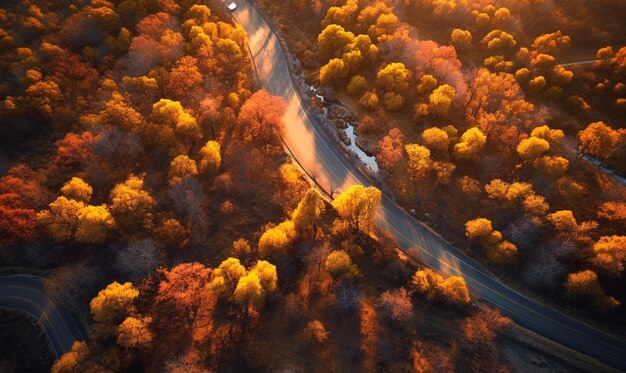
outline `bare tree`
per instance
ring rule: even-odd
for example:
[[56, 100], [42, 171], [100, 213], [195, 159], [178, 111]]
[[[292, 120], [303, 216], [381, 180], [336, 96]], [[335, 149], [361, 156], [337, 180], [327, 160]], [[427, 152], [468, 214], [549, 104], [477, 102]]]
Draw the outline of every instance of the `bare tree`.
[[568, 273], [566, 263], [577, 250], [577, 245], [571, 240], [553, 239], [544, 246], [538, 249], [536, 253], [527, 264], [522, 274], [522, 278], [527, 285], [535, 289], [547, 291], [554, 291], [559, 290], [567, 273]]
[[133, 241], [125, 248], [118, 252], [116, 261], [117, 267], [120, 271], [130, 276], [131, 280], [137, 280], [149, 274], [155, 270], [162, 261], [161, 252], [155, 241], [151, 238]]

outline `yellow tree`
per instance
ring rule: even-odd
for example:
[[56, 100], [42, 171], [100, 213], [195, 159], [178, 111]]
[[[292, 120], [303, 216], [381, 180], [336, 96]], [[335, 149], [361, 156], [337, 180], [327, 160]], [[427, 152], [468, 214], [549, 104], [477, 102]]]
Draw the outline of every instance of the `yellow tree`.
[[626, 263], [626, 236], [612, 235], [614, 236], [603, 236], [593, 245], [593, 254], [594, 252], [593, 262], [599, 269], [613, 276], [617, 277], [622, 275], [624, 271], [624, 266]]
[[199, 162], [199, 170], [206, 173], [211, 174], [215, 173], [219, 168], [221, 164], [220, 144], [218, 142], [211, 140], [206, 143], [205, 146], [200, 149], [200, 154], [201, 158]]
[[368, 85], [366, 78], [360, 75], [354, 75], [350, 80], [349, 85], [348, 83], [347, 89], [348, 93], [354, 96], [359, 97], [363, 95], [367, 89]]
[[564, 138], [564, 131], [556, 129], [552, 129], [546, 125], [542, 125], [544, 126], [539, 126], [533, 129], [530, 136], [546, 140], [551, 143], [557, 143]]
[[397, 110], [404, 104], [406, 96], [412, 76], [411, 72], [407, 69], [403, 63], [395, 62], [397, 63], [390, 63], [377, 72], [376, 85], [384, 92], [386, 105], [388, 110]]
[[246, 274], [246, 268], [241, 264], [239, 259], [231, 257], [223, 261], [212, 273], [210, 288], [217, 294], [229, 294], [233, 292], [240, 278]]
[[350, 279], [354, 278], [358, 276], [360, 272], [357, 266], [352, 261], [350, 257], [346, 252], [342, 250], [337, 250], [339, 251], [334, 251], [329, 254], [324, 262], [325, 268], [330, 274], [334, 279], [346, 278]]
[[416, 144], [409, 144], [405, 146], [408, 157], [408, 167], [410, 176], [414, 183], [426, 177], [427, 173], [431, 170], [432, 165], [432, 161], [430, 157], [430, 150], [423, 146]]
[[87, 372], [100, 372], [104, 373], [108, 371], [92, 360], [90, 350], [87, 344], [82, 341], [77, 341], [72, 344], [71, 350], [62, 355], [54, 364], [51, 369], [51, 373], [64, 373]]
[[110, 232], [115, 226], [115, 221], [108, 209], [107, 205], [104, 204], [97, 206], [88, 205], [78, 211], [78, 224], [75, 238], [77, 242], [86, 243], [102, 243], [107, 239]]
[[421, 77], [416, 89], [418, 95], [427, 95], [429, 94], [437, 87], [438, 83], [437, 79], [433, 76], [428, 74], [426, 74]]
[[544, 197], [536, 194], [529, 194], [524, 200], [522, 204], [525, 211], [533, 215], [541, 217], [545, 216], [549, 209], [549, 205], [546, 201]]
[[189, 148], [191, 149], [197, 140], [201, 138], [202, 134], [195, 118], [183, 108], [180, 102], [167, 99], [162, 99], [153, 105], [152, 112], [152, 119], [156, 122], [167, 126], [173, 129], [176, 135], [181, 142]]
[[447, 115], [451, 109], [453, 101], [456, 96], [456, 90], [451, 85], [445, 84], [438, 87], [430, 94], [429, 99], [429, 112], [438, 115]]
[[260, 260], [253, 266], [250, 272], [256, 275], [259, 279], [262, 286], [265, 291], [269, 293], [275, 291], [277, 287], [278, 283], [278, 278], [276, 268], [276, 266], [264, 260]]
[[417, 270], [413, 276], [411, 282], [413, 288], [417, 293], [426, 296], [427, 300], [432, 300], [436, 298], [440, 298], [447, 302], [454, 304], [465, 305], [471, 301], [469, 292], [465, 280], [459, 276], [452, 276], [445, 278], [440, 274], [429, 268]]
[[332, 58], [328, 63], [321, 67], [320, 72], [320, 81], [322, 85], [327, 85], [336, 86], [344, 80], [348, 75], [349, 68], [347, 64], [342, 59], [336, 58]]
[[441, 129], [436, 127], [432, 127], [427, 129], [422, 132], [422, 137], [424, 145], [431, 151], [440, 154], [445, 154], [448, 150], [450, 144], [450, 140], [448, 135], [445, 131]]
[[149, 317], [143, 318], [127, 317], [119, 326], [117, 329], [117, 343], [124, 348], [130, 349], [140, 347], [147, 347], [152, 341], [154, 336], [149, 327], [149, 324], [151, 320]]
[[372, 91], [368, 91], [363, 94], [359, 100], [359, 104], [368, 109], [372, 109], [378, 106], [379, 102], [379, 99], [376, 93]]
[[26, 93], [32, 105], [39, 113], [42, 117], [47, 118], [51, 116], [59, 103], [62, 99], [62, 91], [58, 84], [52, 81], [44, 80], [46, 81], [38, 81], [26, 89]]
[[319, 192], [315, 188], [311, 188], [302, 199], [292, 214], [292, 220], [294, 224], [296, 232], [300, 236], [315, 238], [317, 227], [317, 223], [325, 207], [323, 199]]
[[600, 158], [605, 161], [616, 153], [624, 143], [626, 139], [626, 130], [615, 130], [603, 122], [595, 122], [590, 124], [583, 130], [578, 133], [578, 138], [580, 141], [580, 150]]
[[467, 160], [474, 159], [478, 157], [483, 148], [486, 143], [486, 136], [477, 127], [473, 127], [464, 132], [460, 139], [460, 142], [454, 146], [454, 154], [457, 159], [463, 160]]
[[128, 102], [123, 95], [116, 91], [111, 94], [111, 98], [105, 103], [105, 107], [100, 111], [99, 116], [101, 121], [105, 126], [118, 127], [128, 131], [136, 131], [140, 129], [144, 119], [141, 114], [134, 109]]
[[110, 207], [112, 212], [115, 216], [118, 223], [122, 226], [132, 226], [134, 222], [139, 222], [145, 227], [151, 226], [152, 220], [152, 211], [156, 203], [148, 191], [144, 190], [144, 183], [143, 178], [132, 175], [122, 183], [116, 185], [112, 190], [110, 194], [111, 203]]
[[540, 156], [546, 152], [550, 149], [550, 145], [548, 141], [538, 137], [531, 136], [530, 138], [525, 139], [521, 140], [517, 147], [517, 151], [521, 158], [526, 160], [536, 158]]
[[171, 183], [175, 183], [185, 178], [192, 177], [198, 175], [198, 171], [196, 163], [194, 160], [185, 155], [180, 155], [175, 157], [170, 164], [169, 172], [168, 175]]
[[500, 231], [493, 230], [491, 221], [483, 217], [468, 221], [465, 225], [466, 229], [466, 236], [471, 240], [479, 243], [482, 247], [490, 261], [497, 264], [506, 264], [512, 262], [517, 253], [517, 247], [512, 243], [503, 239]]
[[139, 291], [129, 282], [122, 284], [114, 282], [99, 292], [97, 296], [92, 299], [90, 303], [90, 308], [93, 319], [95, 323], [94, 330], [104, 336], [114, 334], [118, 326], [134, 309], [134, 301], [139, 297]]
[[437, 290], [441, 282], [443, 282], [443, 278], [440, 274], [429, 268], [417, 270], [413, 276], [411, 282], [413, 289], [419, 294], [421, 294], [427, 297], [427, 299], [432, 300], [437, 294]]
[[340, 58], [344, 53], [348, 45], [353, 42], [355, 36], [352, 32], [346, 31], [342, 26], [335, 24], [330, 24], [324, 28], [317, 38], [317, 43], [318, 51], [322, 60], [328, 60], [332, 58]]
[[245, 307], [247, 312], [251, 309], [260, 309], [265, 299], [265, 291], [257, 274], [252, 272], [240, 278], [233, 294], [234, 300], [240, 305]]
[[89, 202], [93, 193], [93, 188], [82, 179], [74, 176], [71, 180], [64, 184], [60, 191], [66, 197], [70, 199], [87, 203]]
[[550, 214], [547, 217], [548, 220], [553, 226], [557, 232], [566, 234], [570, 233], [575, 234], [578, 230], [578, 224], [571, 210], [561, 210]]
[[295, 224], [291, 220], [287, 220], [278, 225], [265, 231], [260, 237], [258, 246], [259, 250], [259, 255], [262, 257], [268, 257], [274, 255], [278, 255], [286, 253], [296, 236]]
[[245, 257], [251, 254], [252, 250], [252, 249], [248, 240], [244, 239], [239, 239], [234, 241], [232, 247], [232, 251], [233, 255], [240, 258]]
[[474, 240], [484, 241], [489, 239], [493, 231], [492, 223], [489, 219], [483, 218], [478, 218], [473, 220], [468, 221], [465, 225], [466, 231], [466, 235], [469, 239]]
[[620, 302], [616, 299], [607, 295], [598, 280], [597, 274], [591, 270], [585, 270], [578, 272], [569, 274], [566, 279], [563, 285], [564, 289], [564, 298], [571, 301], [578, 301], [586, 303], [590, 301], [598, 310], [603, 311], [619, 306]]
[[487, 248], [486, 254], [490, 261], [496, 264], [507, 264], [512, 263], [515, 259], [517, 255], [517, 249], [516, 245], [507, 240], [503, 240], [496, 245], [493, 245]]
[[454, 304], [465, 305], [469, 304], [471, 300], [470, 297], [469, 290], [464, 279], [459, 276], [450, 276], [438, 285], [438, 290], [444, 298], [447, 301]]
[[367, 232], [369, 231], [375, 217], [376, 211], [380, 205], [382, 198], [381, 191], [374, 187], [368, 187], [366, 188], [361, 185], [353, 185], [340, 195], [332, 202], [332, 206], [336, 209], [340, 217], [346, 221], [352, 229]]
[[452, 30], [450, 38], [450, 44], [455, 47], [456, 50], [461, 51], [467, 50], [471, 47], [472, 39], [472, 35], [470, 31], [456, 28]]
[[85, 204], [81, 202], [61, 196], [49, 204], [49, 210], [43, 210], [37, 215], [38, 219], [47, 229], [52, 238], [58, 241], [63, 241], [72, 240], [75, 238], [79, 223], [78, 212], [84, 208]]

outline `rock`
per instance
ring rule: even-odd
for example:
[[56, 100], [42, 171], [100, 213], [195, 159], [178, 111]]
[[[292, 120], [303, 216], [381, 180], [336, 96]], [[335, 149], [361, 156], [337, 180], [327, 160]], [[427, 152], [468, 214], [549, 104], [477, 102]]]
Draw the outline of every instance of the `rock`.
[[[331, 119], [331, 120], [336, 128], [339, 129], [345, 129], [348, 127], [347, 123], [343, 120], [339, 119]], [[330, 116], [329, 117], [330, 119]]]
[[350, 146], [351, 144], [351, 140], [343, 129], [340, 129], [337, 131], [340, 141], [343, 143], [347, 146]]
[[302, 75], [303, 71], [301, 65], [298, 60], [294, 60], [292, 64], [292, 68], [296, 76], [297, 75]]
[[329, 117], [332, 117], [331, 116], [335, 118], [341, 119], [348, 122], [357, 122], [357, 117], [347, 108], [341, 105], [331, 105], [328, 109], [329, 113]]
[[327, 102], [337, 102], [337, 99], [336, 94], [333, 88], [331, 87], [318, 87], [318, 93], [323, 96]]
[[379, 154], [379, 148], [378, 144], [374, 141], [368, 139], [363, 136], [358, 136], [358, 134], [357, 133], [356, 140], [356, 145], [365, 153], [369, 156], [375, 156], [378, 152]]

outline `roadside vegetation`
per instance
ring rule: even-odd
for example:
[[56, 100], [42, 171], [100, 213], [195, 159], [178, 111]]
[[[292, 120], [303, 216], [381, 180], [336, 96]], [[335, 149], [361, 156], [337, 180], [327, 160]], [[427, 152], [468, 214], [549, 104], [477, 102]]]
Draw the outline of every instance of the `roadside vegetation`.
[[[402, 1], [395, 6], [383, 1], [332, 1], [327, 3], [293, 0], [297, 21], [275, 2], [264, 0], [264, 9], [278, 20], [309, 84], [320, 85], [319, 93], [348, 107], [357, 117], [357, 144], [376, 158], [381, 177], [404, 207], [445, 235], [447, 239], [520, 287], [541, 293], [564, 306], [585, 311], [603, 321], [612, 320], [614, 326], [623, 325], [624, 288], [626, 187], [584, 160], [583, 155], [593, 157], [620, 172], [626, 162], [626, 132], [623, 113], [626, 51], [622, 38], [623, 21], [611, 12], [618, 12], [619, 4], [605, 2], [603, 12], [590, 5], [557, 1]], [[574, 61], [598, 60], [580, 65], [559, 65]]]
[[[506, 371], [518, 368], [507, 345], [522, 354], [509, 319], [476, 301], [463, 278], [433, 271], [420, 263], [417, 249], [401, 252], [390, 234], [376, 228], [374, 218], [382, 197], [380, 189], [355, 185], [330, 199], [314, 188], [284, 151], [281, 140], [285, 102], [256, 87], [244, 29], [234, 23], [221, 0], [29, 1], [9, 1], [0, 11], [0, 258], [4, 270], [43, 273], [45, 289], [54, 301], [64, 304], [91, 335], [89, 341], [79, 341], [59, 360], [41, 362], [53, 372], [365, 371], [389, 372]], [[316, 72], [322, 85], [353, 102], [361, 118], [358, 134], [381, 142], [375, 150], [386, 181], [405, 206], [450, 232], [450, 239], [502, 271], [513, 271], [533, 287], [619, 319], [626, 244], [624, 190], [568, 154], [564, 138], [574, 130], [551, 122], [542, 107], [547, 90], [566, 86], [570, 71], [558, 69], [550, 59], [569, 37], [557, 33], [526, 42], [528, 57], [519, 57], [512, 29], [521, 10], [490, 6], [475, 9], [452, 1], [440, 11], [427, 4], [405, 1], [396, 14], [383, 2], [329, 1], [326, 5], [314, 0], [291, 2], [316, 46], [299, 50], [304, 66]], [[583, 151], [607, 160], [620, 158], [621, 131], [598, 122], [579, 134]], [[414, 7], [427, 7], [435, 22], [441, 11], [455, 13], [444, 23], [464, 28], [453, 32], [453, 47], [432, 34], [433, 41], [412, 38]], [[0, 368], [19, 369], [25, 361], [1, 358]], [[482, 68], [471, 63], [484, 54], [496, 60]], [[569, 102], [569, 92], [563, 87], [553, 105]], [[615, 65], [605, 65], [612, 80], [622, 79]], [[529, 83], [546, 75], [550, 84]], [[474, 38], [491, 35], [484, 44]], [[604, 51], [614, 58], [623, 52]], [[539, 86], [534, 96], [524, 92]]]

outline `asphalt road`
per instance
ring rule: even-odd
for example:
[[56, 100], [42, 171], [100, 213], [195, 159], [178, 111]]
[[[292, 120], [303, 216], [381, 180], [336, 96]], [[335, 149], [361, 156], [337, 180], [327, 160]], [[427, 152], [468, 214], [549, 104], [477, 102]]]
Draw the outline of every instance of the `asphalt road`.
[[52, 350], [57, 358], [66, 352], [70, 350], [74, 342], [78, 340], [84, 340], [79, 327], [74, 321], [69, 313], [63, 308], [54, 304], [46, 295], [44, 287], [40, 279], [36, 277], [25, 275], [11, 275], [9, 276], [0, 276], [0, 306], [18, 309], [34, 317], [41, 325], [45, 331], [50, 343]]
[[[377, 220], [380, 227], [393, 233], [402, 249], [418, 248], [425, 263], [444, 273], [463, 276], [471, 289], [478, 292], [482, 301], [495, 306], [519, 324], [558, 343], [598, 359], [620, 369], [626, 370], [626, 342], [603, 332], [526, 297], [505, 285], [481, 266], [452, 246], [427, 226], [417, 221], [388, 198], [384, 196]], [[249, 0], [239, 0], [233, 15], [248, 33], [248, 41], [260, 84], [270, 93], [284, 98], [288, 106], [284, 119], [286, 126], [284, 141], [294, 157], [325, 191], [335, 188], [339, 193], [354, 184], [371, 185], [370, 181], [349, 161], [336, 144], [322, 129], [316, 118], [308, 109], [297, 91], [285, 55], [275, 34]]]

